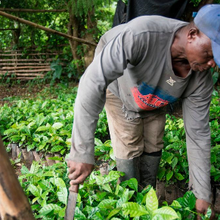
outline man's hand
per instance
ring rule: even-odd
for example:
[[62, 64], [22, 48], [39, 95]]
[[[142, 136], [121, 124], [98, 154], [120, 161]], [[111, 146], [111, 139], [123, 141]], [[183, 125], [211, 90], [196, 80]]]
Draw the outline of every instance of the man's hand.
[[69, 166], [69, 174], [68, 176], [71, 181], [70, 182], [71, 185], [75, 185], [83, 183], [86, 178], [92, 171], [94, 167], [94, 165], [93, 164], [89, 164], [85, 163], [75, 162], [70, 160], [67, 163], [68, 168]]
[[[205, 215], [207, 211], [207, 210], [209, 206], [212, 210], [212, 213], [210, 219], [210, 220], [214, 219], [215, 214], [213, 209], [210, 203], [206, 202], [206, 201], [201, 199], [197, 199], [196, 202], [196, 209], [198, 213]], [[197, 220], [201, 220], [201, 218], [198, 214], [197, 216]]]

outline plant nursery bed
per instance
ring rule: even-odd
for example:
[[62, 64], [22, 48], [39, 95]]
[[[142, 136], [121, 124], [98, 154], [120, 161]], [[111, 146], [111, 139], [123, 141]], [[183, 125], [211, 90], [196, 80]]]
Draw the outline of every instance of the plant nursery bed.
[[[9, 157], [15, 161], [15, 165], [14, 166], [17, 176], [19, 176], [21, 167], [23, 163], [29, 170], [34, 160], [35, 161], [40, 162], [44, 164], [46, 166], [50, 166], [63, 160], [62, 156], [58, 154], [45, 154], [34, 151], [29, 151], [28, 153], [26, 149], [20, 149], [18, 145], [16, 144], [9, 144], [8, 146], [11, 150], [9, 153]], [[168, 185], [165, 182], [157, 181], [156, 190], [157, 196], [160, 204], [161, 204], [166, 201], [169, 205], [170, 204], [175, 200], [178, 198], [182, 197], [188, 190], [187, 188], [187, 184], [183, 181]], [[220, 183], [215, 183], [212, 185], [213, 191], [213, 199], [214, 209], [216, 213], [220, 213]], [[102, 175], [107, 174], [108, 174], [108, 165], [106, 162], [101, 164], [99, 160], [99, 169]]]

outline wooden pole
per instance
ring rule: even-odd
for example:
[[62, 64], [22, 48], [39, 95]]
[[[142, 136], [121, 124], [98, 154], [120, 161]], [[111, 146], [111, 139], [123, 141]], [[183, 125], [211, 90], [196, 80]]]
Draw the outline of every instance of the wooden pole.
[[27, 25], [32, 26], [39, 29], [55, 34], [62, 36], [69, 39], [74, 40], [78, 42], [91, 45], [96, 46], [96, 44], [92, 42], [79, 38], [71, 36], [72, 35], [65, 34], [61, 32], [48, 28], [47, 28], [43, 26], [27, 20], [11, 15], [2, 11], [0, 11], [0, 15], [19, 22]]
[[41, 13], [48, 12], [67, 12], [67, 10], [65, 9], [53, 9], [49, 10], [37, 9], [18, 9], [4, 8], [0, 8], [0, 11], [4, 11], [15, 12], [30, 12], [39, 13], [43, 12]]
[[3, 145], [3, 143], [0, 136], [0, 215], [2, 220], [33, 220], [35, 219], [32, 213], [32, 211], [27, 199], [21, 187], [10, 161], [6, 151]]

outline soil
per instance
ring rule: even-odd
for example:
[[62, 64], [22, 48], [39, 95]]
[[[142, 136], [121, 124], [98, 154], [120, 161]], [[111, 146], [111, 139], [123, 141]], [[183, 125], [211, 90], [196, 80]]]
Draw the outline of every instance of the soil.
[[42, 90], [46, 87], [48, 87], [51, 85], [47, 84], [42, 84], [44, 85], [36, 84], [38, 85], [29, 84], [24, 82], [20, 84], [0, 84], [0, 105], [4, 105], [6, 103], [10, 103], [10, 101], [9, 100], [14, 97], [23, 97], [27, 98], [34, 97]]

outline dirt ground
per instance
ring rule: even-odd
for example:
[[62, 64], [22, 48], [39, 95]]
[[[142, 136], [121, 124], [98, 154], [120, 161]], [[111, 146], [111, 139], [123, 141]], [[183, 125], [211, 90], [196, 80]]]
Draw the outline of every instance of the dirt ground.
[[20, 84], [0, 84], [0, 105], [4, 105], [4, 104], [9, 102], [10, 98], [17, 97], [15, 96], [22, 97], [32, 97], [36, 96], [43, 88], [51, 86], [49, 84], [39, 85], [40, 84], [35, 85], [29, 84], [24, 82]]

